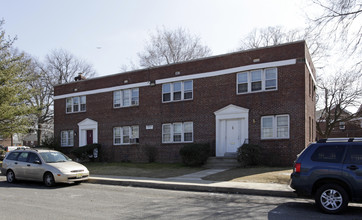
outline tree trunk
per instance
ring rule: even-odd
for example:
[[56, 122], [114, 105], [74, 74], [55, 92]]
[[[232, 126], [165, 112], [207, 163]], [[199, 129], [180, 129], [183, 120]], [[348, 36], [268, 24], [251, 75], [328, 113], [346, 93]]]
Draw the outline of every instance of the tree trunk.
[[41, 142], [42, 130], [42, 125], [38, 123], [37, 136], [37, 146], [40, 146]]

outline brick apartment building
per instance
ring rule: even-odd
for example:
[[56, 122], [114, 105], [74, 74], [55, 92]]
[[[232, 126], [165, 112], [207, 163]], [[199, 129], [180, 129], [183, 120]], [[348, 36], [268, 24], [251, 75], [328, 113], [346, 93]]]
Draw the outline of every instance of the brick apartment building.
[[54, 134], [60, 138], [62, 147], [67, 150], [91, 143], [98, 143], [102, 145], [101, 152], [105, 161], [147, 161], [143, 146], [153, 146], [157, 149], [156, 162], [180, 162], [179, 149], [187, 143], [210, 143], [215, 151], [216, 156], [221, 157], [235, 153], [243, 143], [259, 144], [265, 155], [265, 160], [275, 161], [281, 165], [291, 165], [297, 154], [315, 139], [315, 71], [305, 41], [300, 41], [277, 46], [248, 50], [185, 62], [88, 79], [55, 86], [54, 107], [55, 111]]

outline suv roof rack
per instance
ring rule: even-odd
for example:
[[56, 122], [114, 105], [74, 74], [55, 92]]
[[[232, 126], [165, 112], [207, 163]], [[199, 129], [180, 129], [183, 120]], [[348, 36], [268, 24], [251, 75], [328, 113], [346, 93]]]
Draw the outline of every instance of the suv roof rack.
[[321, 139], [317, 141], [317, 143], [321, 143], [336, 142], [362, 142], [362, 138], [329, 138], [325, 139]]

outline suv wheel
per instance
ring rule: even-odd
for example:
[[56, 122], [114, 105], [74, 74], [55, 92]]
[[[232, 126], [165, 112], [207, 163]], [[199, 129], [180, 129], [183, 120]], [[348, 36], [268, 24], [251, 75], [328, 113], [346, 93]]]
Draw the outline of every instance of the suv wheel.
[[7, 181], [9, 183], [14, 183], [16, 179], [15, 177], [15, 173], [11, 170], [9, 170], [6, 175]]
[[340, 212], [346, 209], [348, 205], [349, 199], [347, 194], [344, 188], [336, 184], [325, 184], [320, 187], [316, 192], [315, 197], [315, 201], [317, 205], [323, 212], [332, 214]]

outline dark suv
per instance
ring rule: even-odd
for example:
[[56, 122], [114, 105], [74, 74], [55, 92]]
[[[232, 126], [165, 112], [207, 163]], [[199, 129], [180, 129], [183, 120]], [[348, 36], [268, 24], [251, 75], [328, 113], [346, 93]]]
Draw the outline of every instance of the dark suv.
[[295, 162], [290, 185], [295, 191], [300, 196], [314, 197], [317, 205], [323, 212], [330, 213], [336, 213], [342, 211], [347, 208], [349, 201], [358, 202], [362, 202], [362, 138], [335, 138], [333, 139], [323, 139], [310, 145], [300, 154]]

